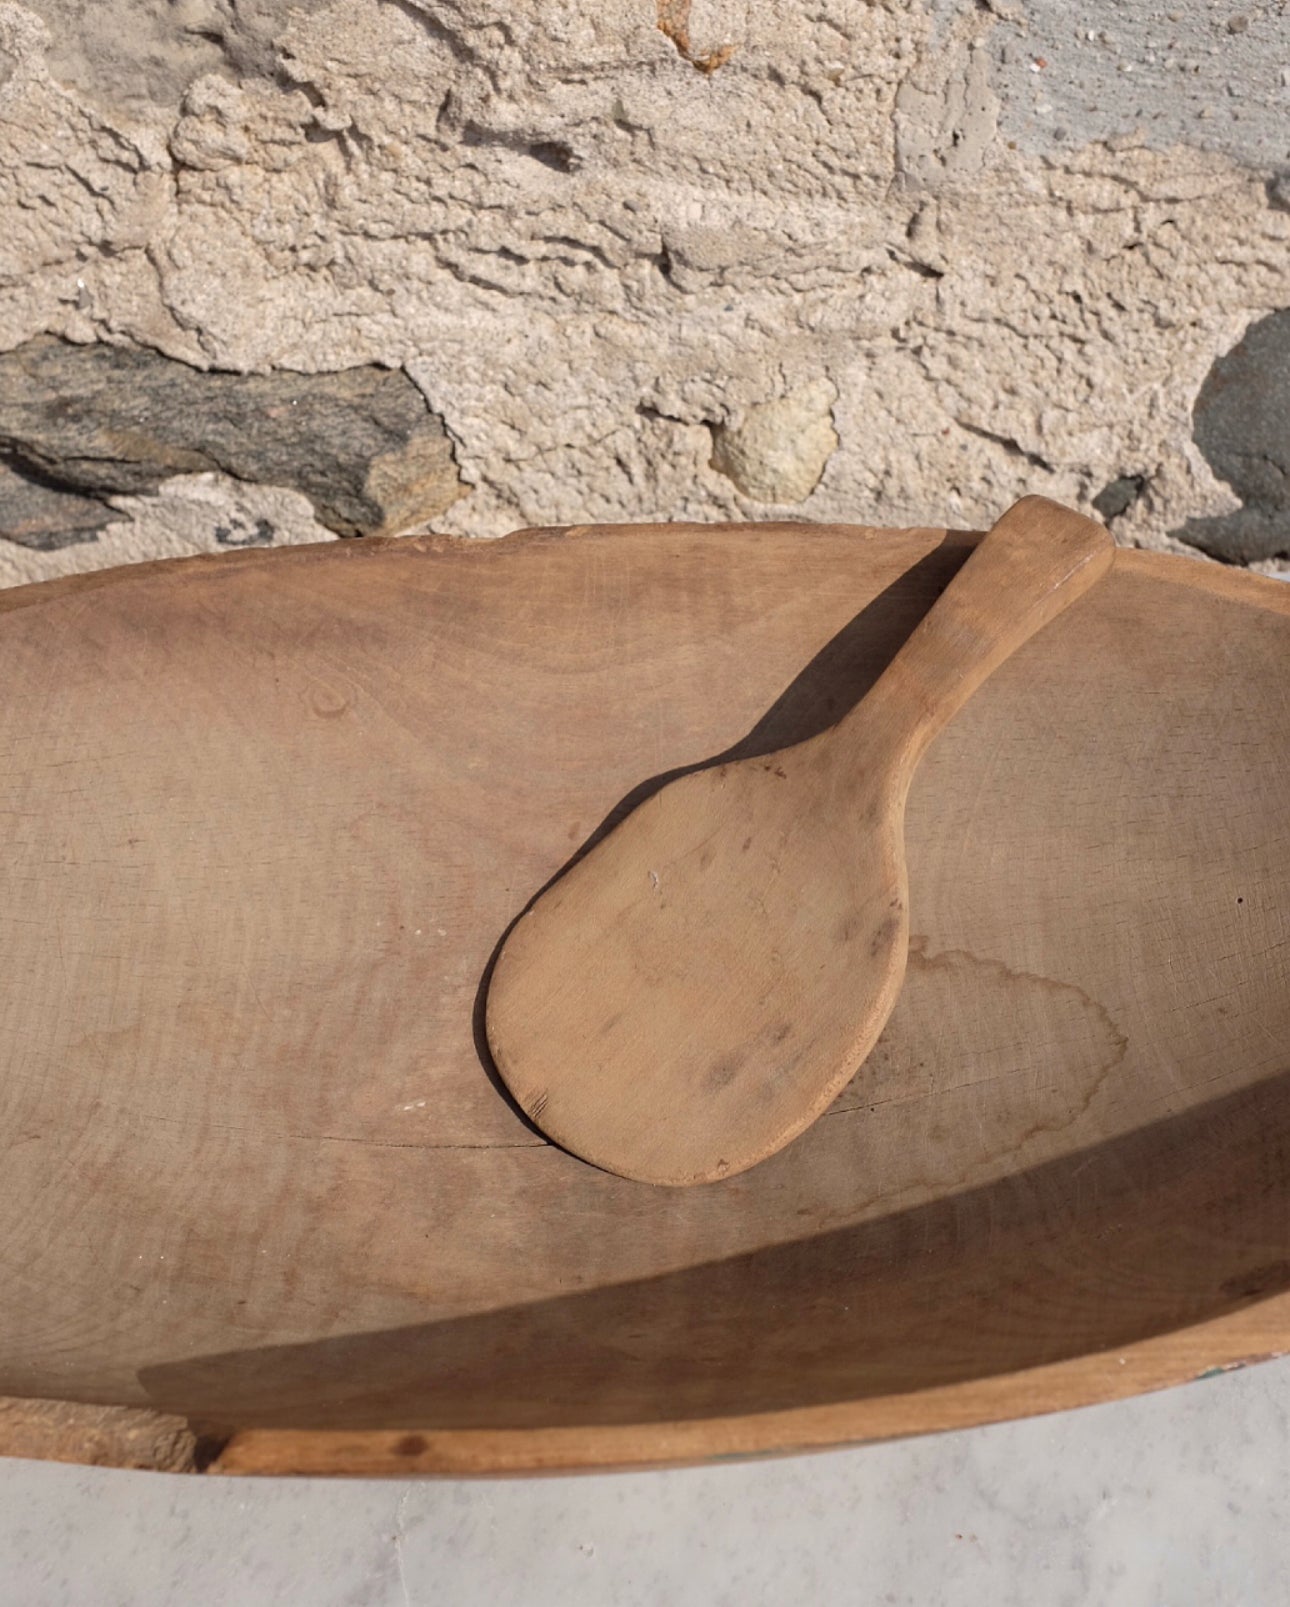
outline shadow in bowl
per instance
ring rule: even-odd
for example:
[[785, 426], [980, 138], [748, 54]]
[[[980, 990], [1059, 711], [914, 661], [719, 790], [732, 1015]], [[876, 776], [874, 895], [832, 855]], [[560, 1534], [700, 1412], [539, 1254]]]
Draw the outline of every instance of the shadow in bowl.
[[234, 1351], [145, 1369], [139, 1378], [154, 1406], [219, 1430], [245, 1427], [462, 1429], [621, 1424], [748, 1414], [889, 1395], [1010, 1373], [1122, 1346], [1195, 1323], [1290, 1288], [1290, 1073], [1289, 1069], [1252, 1087], [1027, 1171], [884, 1218], [664, 1275], [472, 1316], [310, 1343]]

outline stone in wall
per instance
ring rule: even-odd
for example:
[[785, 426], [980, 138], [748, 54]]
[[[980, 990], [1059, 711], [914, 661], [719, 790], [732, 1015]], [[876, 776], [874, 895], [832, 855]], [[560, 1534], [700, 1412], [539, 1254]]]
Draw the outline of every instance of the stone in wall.
[[805, 502], [819, 482], [830, 457], [839, 444], [832, 422], [832, 405], [836, 397], [831, 383], [822, 380], [807, 385], [785, 397], [750, 408], [738, 425], [722, 425], [713, 430], [712, 466], [728, 477], [746, 497], [767, 504], [795, 504]]
[[1227, 562], [1247, 563], [1290, 558], [1290, 310], [1269, 316], [1252, 325], [1241, 340], [1214, 365], [1201, 388], [1195, 406], [1195, 440], [1214, 473], [1242, 500], [1239, 510], [1190, 521], [1178, 533], [1180, 538]]
[[[120, 494], [88, 504], [102, 517], [99, 524], [35, 543], [0, 539], [0, 587], [19, 585], [149, 560], [328, 541], [340, 539], [316, 521], [311, 503], [300, 493], [287, 488], [246, 484], [216, 471], [170, 477], [154, 492], [140, 495]], [[0, 513], [7, 507], [5, 478], [0, 474]]]
[[151, 492], [173, 475], [217, 471], [249, 483], [292, 488], [308, 497], [321, 524], [340, 535], [393, 534], [424, 528], [462, 492], [443, 426], [405, 374], [371, 365], [326, 375], [208, 373], [147, 350], [39, 337], [0, 357], [0, 452], [12, 473], [0, 486], [0, 534], [35, 547], [108, 522], [92, 510], [113, 494]]
[[0, 538], [37, 552], [54, 552], [75, 544], [94, 541], [97, 532], [116, 517], [111, 507], [99, 499], [60, 489], [0, 462]]

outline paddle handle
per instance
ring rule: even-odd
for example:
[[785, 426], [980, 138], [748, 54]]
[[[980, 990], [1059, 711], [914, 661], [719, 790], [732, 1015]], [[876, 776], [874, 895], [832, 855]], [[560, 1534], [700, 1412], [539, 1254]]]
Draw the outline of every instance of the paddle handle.
[[855, 747], [858, 762], [874, 762], [874, 721], [889, 745], [885, 758], [903, 791], [925, 749], [995, 669], [1041, 629], [1093, 586], [1113, 561], [1114, 545], [1108, 531], [1100, 524], [1042, 496], [1030, 495], [1016, 502], [985, 535], [857, 709], [846, 720], [862, 726], [865, 734]]

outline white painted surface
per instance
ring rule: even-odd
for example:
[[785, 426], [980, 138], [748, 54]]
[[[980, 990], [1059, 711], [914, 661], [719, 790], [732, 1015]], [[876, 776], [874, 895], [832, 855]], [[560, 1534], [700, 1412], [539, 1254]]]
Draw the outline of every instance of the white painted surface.
[[778, 1461], [659, 1473], [518, 1481], [337, 1482], [218, 1480], [0, 1461], [0, 1607], [159, 1607], [196, 1602], [233, 1607], [452, 1607], [473, 1603], [549, 1607], [798, 1607], [1283, 1607], [1290, 1595], [1290, 1359], [1134, 1401], [939, 1437]]

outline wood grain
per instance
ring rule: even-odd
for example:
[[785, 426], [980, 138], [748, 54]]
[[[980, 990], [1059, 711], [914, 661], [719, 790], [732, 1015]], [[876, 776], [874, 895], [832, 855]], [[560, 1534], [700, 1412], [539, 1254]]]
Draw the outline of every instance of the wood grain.
[[734, 1454], [904, 1432], [1101, 1399], [1287, 1348], [1290, 1331], [1290, 837], [1285, 830], [1290, 593], [1269, 580], [1123, 552], [1098, 587], [999, 670], [925, 756], [908, 799], [911, 957], [903, 995], [863, 1071], [802, 1140], [753, 1171], [700, 1190], [650, 1190], [594, 1170], [545, 1143], [501, 1094], [480, 1053], [478, 1000], [497, 934], [653, 777], [784, 747], [832, 725], [874, 680], [972, 549], [967, 536], [769, 525], [588, 528], [475, 544], [416, 540], [229, 555], [38, 587], [0, 597], [0, 800], [7, 840], [0, 862], [0, 1392], [66, 1403], [62, 1424], [116, 1406], [187, 1422], [230, 1468], [387, 1471], [588, 1465]]
[[888, 1019], [905, 976], [909, 932], [904, 823], [909, 786], [928, 744], [1002, 663], [1106, 574], [1114, 549], [1106, 528], [1043, 497], [1020, 500], [995, 524], [861, 701], [834, 726], [792, 747], [691, 772], [654, 792], [538, 899], [506, 936], [491, 977], [486, 1008], [488, 1049], [511, 1095], [544, 1133], [574, 1155], [621, 1176], [652, 1184], [685, 1186], [733, 1177], [781, 1149], [821, 1115], [868, 1055]]

